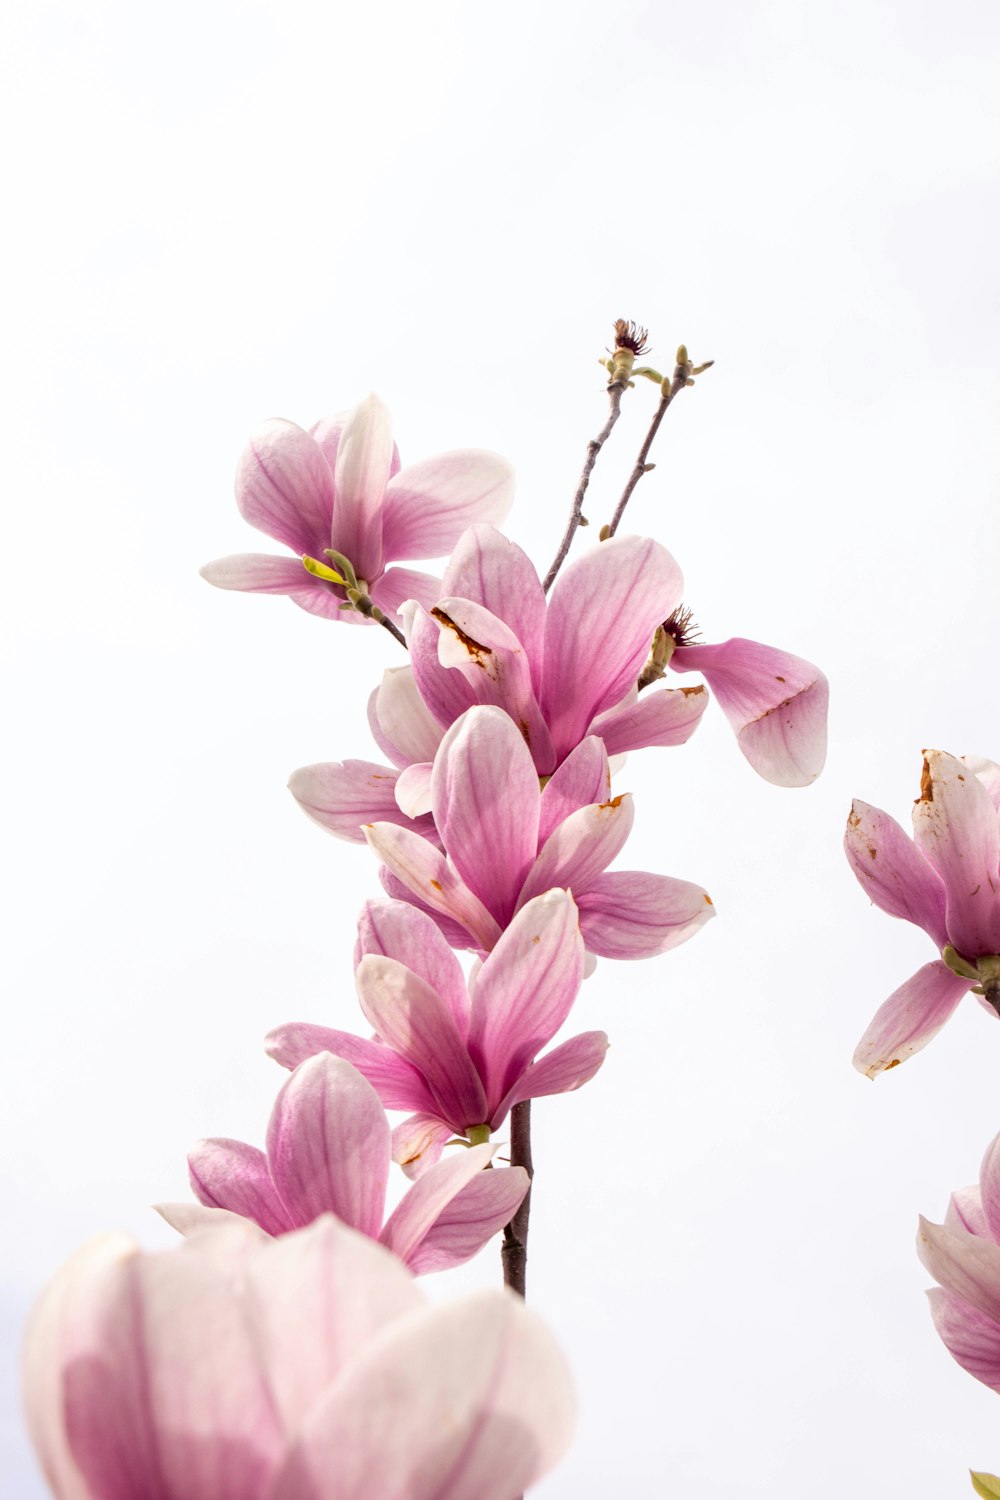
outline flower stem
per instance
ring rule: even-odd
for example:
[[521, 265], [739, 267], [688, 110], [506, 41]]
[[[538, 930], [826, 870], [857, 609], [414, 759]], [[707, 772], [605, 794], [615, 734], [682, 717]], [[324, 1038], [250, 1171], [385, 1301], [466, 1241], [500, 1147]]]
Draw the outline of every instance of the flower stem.
[[[526, 1293], [527, 1246], [532, 1188], [529, 1184], [528, 1192], [510, 1222], [505, 1227], [502, 1254], [504, 1284], [524, 1298]], [[511, 1142], [510, 1165], [523, 1167], [531, 1180], [533, 1176], [530, 1130], [530, 1099], [514, 1106], [511, 1112]]]
[[622, 376], [611, 381], [607, 387], [610, 405], [607, 421], [598, 436], [588, 443], [586, 456], [567, 526], [558, 551], [543, 581], [543, 590], [547, 593], [568, 553], [577, 529], [586, 523], [582, 516], [582, 505], [596, 459], [619, 417], [621, 397], [625, 388], [625, 378]]
[[1000, 1015], [1000, 979], [991, 982], [985, 985], [983, 990], [984, 996], [988, 1003], [993, 1006], [994, 1010]]
[[687, 365], [677, 363], [669, 387], [664, 380], [661, 397], [633, 469], [610, 523], [601, 531], [601, 540], [607, 540], [615, 535], [630, 497], [643, 474], [648, 471], [647, 459], [653, 442], [668, 406], [679, 391], [688, 384], [689, 372]]

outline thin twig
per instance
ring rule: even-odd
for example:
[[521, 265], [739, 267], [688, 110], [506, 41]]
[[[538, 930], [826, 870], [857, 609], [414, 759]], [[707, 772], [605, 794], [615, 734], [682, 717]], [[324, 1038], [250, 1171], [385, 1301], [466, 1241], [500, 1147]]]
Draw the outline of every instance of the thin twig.
[[547, 593], [567, 556], [577, 529], [583, 524], [582, 509], [584, 498], [597, 457], [619, 417], [621, 398], [625, 388], [625, 378], [617, 378], [607, 386], [610, 403], [610, 410], [606, 423], [597, 437], [588, 443], [587, 452], [566, 530], [558, 551], [543, 581], [543, 589]]
[[502, 1256], [504, 1284], [524, 1298], [526, 1294], [526, 1271], [531, 1192], [530, 1182], [533, 1176], [530, 1130], [530, 1099], [514, 1106], [511, 1112], [511, 1140], [510, 1165], [524, 1167], [530, 1180], [528, 1192], [510, 1222], [505, 1226]]
[[367, 594], [362, 594], [352, 602], [355, 609], [367, 618], [374, 620], [390, 633], [404, 648], [408, 650], [408, 644], [404, 635], [388, 616], [383, 613], [373, 602]]
[[651, 466], [647, 465], [648, 454], [667, 409], [676, 394], [687, 385], [689, 377], [689, 367], [678, 362], [669, 387], [664, 382], [661, 398], [654, 415], [634, 467], [610, 523], [601, 533], [601, 540], [607, 540], [615, 535], [628, 502], [638, 482]]
[[995, 980], [984, 985], [984, 996], [988, 1003], [992, 1005], [995, 1011], [1000, 1015], [1000, 980]]

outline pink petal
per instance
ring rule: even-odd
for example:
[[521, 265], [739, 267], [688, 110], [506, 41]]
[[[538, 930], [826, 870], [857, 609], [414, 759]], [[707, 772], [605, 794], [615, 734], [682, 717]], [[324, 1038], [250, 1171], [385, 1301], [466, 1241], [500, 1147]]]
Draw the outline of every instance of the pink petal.
[[453, 919], [468, 931], [478, 946], [491, 949], [501, 930], [492, 915], [474, 893], [468, 888], [442, 854], [418, 834], [385, 821], [365, 826], [364, 833], [371, 847], [392, 873], [427, 906]]
[[694, 883], [644, 872], [622, 872], [600, 873], [585, 887], [575, 888], [582, 934], [588, 950], [602, 957], [628, 959], [649, 957], [671, 950], [687, 940], [715, 915], [715, 908], [705, 890]]
[[462, 1190], [441, 1213], [418, 1247], [407, 1260], [411, 1270], [417, 1275], [449, 1269], [471, 1258], [500, 1230], [510, 1221], [522, 1202], [530, 1183], [524, 1168], [514, 1167], [482, 1172]]
[[432, 762], [442, 737], [442, 730], [430, 714], [417, 689], [412, 668], [407, 666], [385, 669], [380, 685], [369, 701], [369, 723], [377, 743], [394, 765], [401, 769], [412, 763]]
[[629, 703], [601, 714], [591, 727], [591, 733], [601, 736], [609, 756], [651, 746], [674, 746], [686, 743], [698, 725], [709, 700], [709, 694], [701, 684], [695, 687], [658, 690], [643, 696], [641, 701]]
[[592, 549], [562, 570], [551, 592], [546, 626], [544, 680], [541, 702], [559, 760], [583, 738], [595, 716], [620, 703], [636, 680], [647, 655], [656, 626], [668, 616], [680, 600], [683, 577], [670, 554], [655, 541], [636, 537], [615, 538]]
[[[509, 1221], [530, 1186], [527, 1173], [520, 1169], [512, 1179], [508, 1170], [484, 1172], [498, 1146], [487, 1144], [464, 1150], [428, 1168], [411, 1187], [383, 1229], [380, 1240], [418, 1273], [418, 1262], [426, 1269], [441, 1269], [459, 1263], [478, 1252], [495, 1231]], [[470, 1196], [468, 1189], [474, 1183], [492, 1185]], [[433, 1246], [427, 1247], [428, 1236], [438, 1229]]]
[[896, 1066], [927, 1045], [949, 1018], [968, 989], [970, 981], [957, 976], [941, 960], [923, 966], [883, 1003], [857, 1047], [853, 1060], [854, 1066], [871, 1078]]
[[949, 1352], [961, 1367], [983, 1383], [1000, 1393], [1000, 1325], [960, 1298], [937, 1289], [928, 1292], [935, 1328]]
[[576, 906], [567, 891], [552, 890], [524, 905], [484, 962], [474, 987], [468, 1049], [482, 1080], [491, 1112], [567, 1018], [583, 979], [583, 946]]
[[201, 576], [212, 585], [222, 589], [286, 595], [310, 594], [324, 591], [321, 583], [305, 571], [300, 558], [290, 558], [267, 554], [239, 554], [218, 559], [203, 566], [200, 570]]
[[971, 770], [988, 792], [995, 808], [1000, 815], [1000, 765], [983, 757], [965, 755], [960, 758], [966, 767]]
[[954, 1191], [951, 1196], [945, 1218], [946, 1227], [960, 1229], [989, 1238], [990, 1232], [982, 1206], [980, 1189], [978, 1185]]
[[383, 538], [386, 560], [409, 558], [433, 558], [447, 555], [468, 527], [477, 522], [502, 522], [509, 511], [514, 496], [514, 472], [509, 462], [493, 452], [472, 449], [449, 452], [406, 467], [390, 480], [386, 489], [383, 519]]
[[290, 1217], [272, 1183], [264, 1153], [242, 1142], [228, 1139], [201, 1140], [188, 1156], [190, 1184], [199, 1202], [209, 1208], [223, 1209], [256, 1222], [269, 1236], [283, 1233], [294, 1226], [294, 1220]]
[[417, 1113], [409, 1117], [394, 1129], [392, 1135], [392, 1158], [409, 1178], [416, 1180], [440, 1160], [444, 1148], [454, 1133], [451, 1126], [433, 1113]]
[[545, 596], [533, 564], [522, 550], [491, 525], [473, 526], [461, 537], [450, 558], [442, 584], [441, 596], [455, 596], [474, 601], [506, 624], [520, 643], [529, 661], [534, 693], [538, 694], [541, 689], [546, 611]]
[[914, 835], [918, 847], [943, 880], [947, 895], [947, 928], [950, 941], [966, 959], [1000, 953], [1000, 824], [990, 794], [982, 782], [958, 759], [939, 751], [926, 751], [920, 798], [913, 809]]
[[430, 609], [440, 596], [442, 585], [439, 577], [414, 569], [395, 566], [387, 569], [373, 584], [370, 591], [373, 601], [383, 612], [391, 617], [401, 613], [401, 607], [406, 601], [415, 600], [426, 609]]
[[445, 729], [477, 701], [473, 689], [462, 673], [441, 665], [439, 658], [440, 626], [423, 608], [412, 612], [407, 631], [411, 665], [417, 690], [433, 719]]
[[980, 1178], [981, 1205], [988, 1232], [995, 1242], [1000, 1242], [1000, 1136], [996, 1136], [988, 1147], [981, 1165]]
[[609, 1044], [606, 1033], [599, 1030], [580, 1034], [563, 1043], [527, 1068], [495, 1111], [490, 1122], [491, 1128], [496, 1130], [513, 1106], [525, 1100], [574, 1091], [590, 1080], [604, 1063]]
[[367, 901], [360, 913], [354, 959], [355, 967], [366, 953], [374, 953], [396, 959], [427, 981], [449, 1007], [460, 1034], [466, 1037], [469, 1021], [469, 997], [462, 968], [433, 919], [403, 901]]
[[537, 773], [521, 734], [506, 713], [496, 707], [478, 707], [466, 712], [443, 737], [432, 774], [432, 795], [435, 824], [451, 860], [467, 886], [503, 927], [510, 920], [522, 885], [536, 855], [540, 798]]
[[431, 813], [433, 804], [432, 795], [432, 763], [424, 762], [411, 765], [400, 772], [396, 782], [395, 799], [399, 810], [409, 819], [414, 820]]
[[236, 480], [236, 500], [243, 517], [254, 527], [290, 547], [295, 553], [320, 556], [329, 543], [334, 501], [333, 475], [320, 447], [310, 435], [294, 423], [281, 419], [266, 422], [253, 436], [238, 465]]
[[[365, 843], [362, 825], [378, 821], [387, 821], [411, 828], [415, 823], [398, 806], [395, 795], [398, 773], [387, 766], [360, 760], [349, 760], [342, 763], [321, 763], [301, 768], [293, 773], [288, 783], [289, 789], [307, 816], [337, 837], [359, 843]], [[428, 818], [418, 825], [421, 831], [432, 832], [432, 821]]]
[[451, 948], [459, 950], [477, 947], [476, 941], [462, 925], [421, 901], [402, 880], [399, 879], [383, 865], [379, 867], [378, 878], [387, 895], [394, 900], [411, 905], [433, 921]]
[[871, 900], [890, 915], [908, 920], [928, 932], [940, 950], [948, 941], [945, 925], [945, 888], [936, 871], [896, 821], [883, 812], [855, 799], [847, 824], [844, 846], [851, 868]]
[[270, 1500], [403, 1500], [512, 1500], [549, 1469], [565, 1450], [572, 1429], [574, 1404], [568, 1370], [544, 1324], [515, 1296], [491, 1290], [413, 1314], [368, 1347], [311, 1411], [278, 1478]]
[[382, 511], [393, 451], [389, 413], [381, 401], [373, 393], [359, 404], [348, 418], [340, 435], [334, 476], [335, 494], [331, 545], [351, 561], [359, 580], [374, 581], [383, 572]]
[[390, 1128], [375, 1088], [348, 1061], [324, 1052], [300, 1064], [278, 1094], [268, 1125], [267, 1154], [273, 1183], [294, 1225], [305, 1225], [326, 1211], [370, 1237], [378, 1237], [382, 1224], [390, 1158]]
[[520, 900], [521, 905], [536, 895], [555, 887], [568, 888], [574, 891], [587, 889], [624, 846], [634, 819], [632, 796], [625, 794], [579, 809], [559, 824], [541, 849], [522, 889]]
[[395, 960], [371, 953], [361, 959], [355, 974], [362, 1010], [381, 1038], [422, 1073], [437, 1104], [437, 1112], [460, 1134], [469, 1126], [486, 1121], [484, 1091], [448, 1005], [426, 981]]
[[1000, 1246], [981, 1237], [930, 1223], [921, 1216], [917, 1243], [918, 1255], [930, 1274], [948, 1291], [959, 1297], [995, 1322], [1000, 1323]]
[[378, 1094], [384, 1108], [424, 1110], [434, 1105], [420, 1072], [391, 1049], [380, 1042], [358, 1037], [353, 1034], [305, 1023], [290, 1023], [273, 1030], [266, 1039], [265, 1046], [269, 1055], [286, 1068], [294, 1069], [310, 1057], [326, 1052], [342, 1058], [362, 1073]]
[[677, 648], [669, 664], [677, 671], [701, 670], [734, 730], [743, 755], [763, 778], [782, 787], [804, 786], [816, 779], [825, 764], [829, 690], [826, 678], [814, 665], [793, 655], [750, 640], [736, 637], [720, 644]]
[[588, 735], [566, 758], [548, 781], [542, 794], [538, 838], [539, 848], [544, 845], [555, 828], [572, 813], [586, 806], [603, 802], [610, 795], [610, 775], [607, 756], [602, 739]]
[[[207, 1207], [200, 1203], [180, 1202], [152, 1204], [155, 1212], [169, 1225], [184, 1237], [214, 1228], [240, 1225], [254, 1227], [254, 1220], [225, 1209]], [[256, 1225], [262, 1239], [268, 1237], [268, 1233]]]
[[[310, 434], [321, 448], [331, 469], [331, 473], [335, 472], [336, 460], [341, 434], [351, 414], [349, 410], [334, 414], [315, 423], [309, 430]], [[390, 468], [390, 476], [396, 474], [400, 467], [398, 450], [394, 443]]]

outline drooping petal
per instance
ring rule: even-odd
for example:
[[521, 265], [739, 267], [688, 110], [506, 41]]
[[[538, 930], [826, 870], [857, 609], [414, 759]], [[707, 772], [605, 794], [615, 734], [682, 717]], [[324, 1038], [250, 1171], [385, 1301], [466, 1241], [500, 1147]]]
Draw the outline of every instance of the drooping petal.
[[657, 625], [669, 615], [679, 601], [682, 588], [682, 574], [670, 554], [654, 540], [636, 537], [616, 537], [593, 548], [561, 571], [551, 592], [546, 625], [544, 679], [541, 703], [559, 759], [586, 735], [595, 716], [620, 703], [637, 679]]
[[599, 874], [585, 887], [576, 887], [581, 929], [588, 951], [602, 957], [628, 959], [649, 957], [671, 950], [687, 940], [715, 915], [715, 908], [707, 892], [694, 883], [646, 872], [620, 871]]
[[364, 827], [365, 836], [373, 850], [394, 875], [427, 906], [446, 915], [465, 928], [478, 946], [490, 949], [501, 932], [497, 922], [478, 897], [464, 883], [443, 855], [419, 834], [387, 822], [377, 822]]
[[513, 913], [519, 892], [536, 855], [540, 797], [537, 773], [520, 732], [505, 712], [492, 706], [469, 709], [445, 734], [433, 766], [432, 791], [435, 824], [451, 860], [467, 886], [503, 927]]
[[[429, 1167], [409, 1190], [381, 1231], [380, 1241], [405, 1261], [416, 1274], [419, 1263], [428, 1270], [433, 1259], [436, 1270], [457, 1264], [475, 1254], [492, 1234], [509, 1220], [528, 1190], [529, 1180], [523, 1169], [484, 1170], [497, 1150], [497, 1145], [485, 1144], [462, 1151]], [[435, 1246], [422, 1255], [429, 1235], [437, 1229]], [[470, 1196], [467, 1189], [476, 1182], [481, 1190]]]
[[414, 1313], [369, 1345], [310, 1413], [275, 1484], [271, 1500], [389, 1500], [512, 1500], [548, 1470], [566, 1448], [572, 1427], [574, 1403], [566, 1364], [544, 1326], [516, 1296], [491, 1290]]
[[290, 547], [296, 553], [322, 556], [322, 549], [330, 545], [329, 539], [334, 500], [333, 474], [320, 447], [310, 435], [295, 423], [281, 419], [266, 422], [252, 437], [239, 462], [236, 479], [236, 500], [242, 515], [254, 527]]
[[370, 592], [373, 601], [386, 615], [393, 616], [401, 614], [401, 608], [408, 600], [414, 600], [426, 609], [430, 609], [440, 596], [442, 585], [439, 577], [411, 568], [394, 566], [387, 569], [372, 585]]
[[369, 1237], [377, 1237], [382, 1225], [390, 1157], [390, 1128], [376, 1090], [350, 1062], [324, 1052], [301, 1063], [279, 1093], [270, 1118], [267, 1135], [267, 1157], [273, 1182], [293, 1226], [303, 1226], [328, 1211]]
[[709, 695], [703, 684], [692, 687], [676, 689], [663, 689], [644, 695], [639, 702], [631, 702], [600, 715], [591, 727], [591, 733], [601, 736], [609, 756], [651, 746], [676, 746], [685, 743], [697, 728], [709, 700]]
[[577, 1035], [557, 1047], [527, 1068], [494, 1112], [489, 1124], [496, 1130], [514, 1105], [529, 1099], [574, 1091], [590, 1080], [604, 1063], [609, 1044], [607, 1035], [602, 1031], [592, 1031]]
[[432, 762], [442, 737], [442, 729], [430, 714], [417, 689], [412, 668], [407, 666], [385, 669], [380, 685], [369, 700], [369, 723], [377, 743], [394, 765], [401, 769], [413, 763]]
[[383, 515], [383, 542], [386, 560], [441, 557], [450, 552], [467, 528], [478, 522], [502, 522], [508, 513], [514, 496], [514, 470], [508, 461], [499, 455], [485, 450], [468, 449], [448, 452], [406, 467], [391, 479], [386, 488]]
[[449, 1121], [457, 1131], [486, 1120], [485, 1095], [449, 1006], [425, 980], [395, 960], [374, 953], [363, 956], [355, 975], [362, 1010], [381, 1038], [422, 1073], [435, 1100], [440, 1117]]
[[367, 953], [381, 954], [397, 960], [427, 981], [449, 1007], [461, 1036], [467, 1035], [469, 1018], [469, 998], [463, 971], [455, 955], [432, 918], [407, 903], [399, 901], [367, 901], [360, 914], [354, 957], [355, 967]]
[[468, 1042], [469, 1051], [486, 1090], [490, 1113], [565, 1021], [582, 983], [584, 947], [575, 903], [565, 890], [551, 890], [524, 905], [484, 962], [475, 982]]
[[898, 1065], [927, 1045], [949, 1018], [968, 989], [970, 981], [957, 976], [941, 960], [923, 966], [882, 1004], [858, 1045], [853, 1058], [854, 1067], [871, 1078]]
[[610, 776], [607, 754], [602, 740], [593, 735], [583, 740], [563, 761], [549, 780], [542, 792], [537, 846], [542, 847], [556, 827], [572, 813], [588, 805], [601, 803], [610, 795]]
[[926, 751], [920, 797], [913, 809], [914, 835], [917, 845], [942, 878], [947, 894], [947, 928], [951, 943], [966, 959], [1000, 953], [1000, 824], [988, 790], [963, 762], [944, 752]]
[[392, 1135], [392, 1158], [409, 1178], [417, 1179], [441, 1159], [443, 1149], [454, 1133], [451, 1126], [434, 1113], [421, 1112], [410, 1116], [394, 1129]]
[[350, 560], [359, 579], [372, 583], [383, 572], [382, 513], [393, 450], [389, 413], [383, 403], [373, 393], [359, 404], [348, 418], [340, 435], [334, 477], [335, 494], [330, 545]]
[[[320, 763], [295, 770], [288, 782], [289, 789], [302, 809], [310, 818], [336, 837], [363, 844], [365, 840], [361, 825], [379, 821], [395, 822], [401, 826], [414, 827], [414, 821], [400, 809], [394, 796], [399, 773], [387, 766], [360, 760], [349, 760], [342, 763]], [[423, 833], [432, 831], [431, 819], [426, 818], [416, 826]]]
[[921, 927], [932, 936], [939, 950], [949, 941], [945, 924], [945, 886], [933, 867], [896, 821], [887, 814], [856, 799], [847, 823], [844, 845], [848, 860], [859, 882], [874, 903], [889, 914], [909, 921]]
[[260, 1150], [236, 1140], [216, 1138], [199, 1141], [188, 1156], [189, 1182], [199, 1202], [209, 1208], [223, 1209], [253, 1221], [272, 1236], [296, 1227], [272, 1182], [266, 1157]]
[[389, 1047], [381, 1043], [337, 1030], [306, 1023], [289, 1023], [272, 1030], [265, 1041], [265, 1051], [281, 1065], [292, 1071], [309, 1058], [325, 1052], [341, 1057], [362, 1073], [375, 1090], [385, 1109], [424, 1110], [435, 1107], [422, 1074]]
[[928, 1293], [935, 1328], [949, 1352], [959, 1365], [978, 1380], [1000, 1393], [1000, 1324], [960, 1298], [935, 1288]]
[[319, 583], [307, 573], [300, 559], [267, 554], [238, 554], [214, 560], [200, 568], [200, 575], [215, 587], [229, 590], [286, 595], [311, 594], [323, 591]]
[[525, 553], [493, 526], [482, 525], [471, 528], [463, 534], [451, 556], [443, 578], [441, 596], [456, 596], [476, 602], [506, 624], [520, 643], [530, 663], [533, 689], [537, 697], [541, 689], [546, 611], [545, 596], [533, 565]]
[[774, 784], [788, 787], [809, 785], [819, 775], [825, 762], [829, 689], [825, 676], [812, 664], [788, 653], [741, 637], [717, 644], [680, 647], [672, 655], [669, 666], [678, 671], [699, 670], [705, 677], [735, 732], [742, 752], [758, 774]]
[[631, 829], [634, 818], [634, 807], [630, 794], [623, 794], [578, 810], [559, 824], [542, 847], [521, 891], [520, 904], [524, 904], [533, 897], [555, 887], [568, 888], [574, 892], [586, 890], [621, 850]]
[[1000, 1325], [1000, 1246], [985, 1238], [931, 1223], [921, 1216], [917, 1244], [918, 1255], [929, 1272], [945, 1290], [960, 1298]]

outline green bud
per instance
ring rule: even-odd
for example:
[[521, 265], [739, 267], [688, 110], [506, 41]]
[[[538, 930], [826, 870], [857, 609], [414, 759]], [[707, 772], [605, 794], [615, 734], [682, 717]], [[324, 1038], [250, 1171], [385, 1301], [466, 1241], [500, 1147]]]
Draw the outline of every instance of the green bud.
[[1000, 1479], [993, 1475], [983, 1472], [969, 1471], [975, 1493], [987, 1500], [1000, 1500]]
[[973, 980], [979, 980], [981, 976], [978, 968], [960, 955], [954, 947], [949, 944], [942, 951], [942, 959], [949, 969], [958, 976]]
[[486, 1124], [480, 1124], [467, 1127], [467, 1141], [470, 1146], [476, 1146], [482, 1144], [488, 1143], [490, 1139], [490, 1127]]
[[342, 586], [346, 584], [346, 579], [325, 564], [309, 556], [302, 556], [302, 562], [305, 570], [313, 576], [329, 581]]

